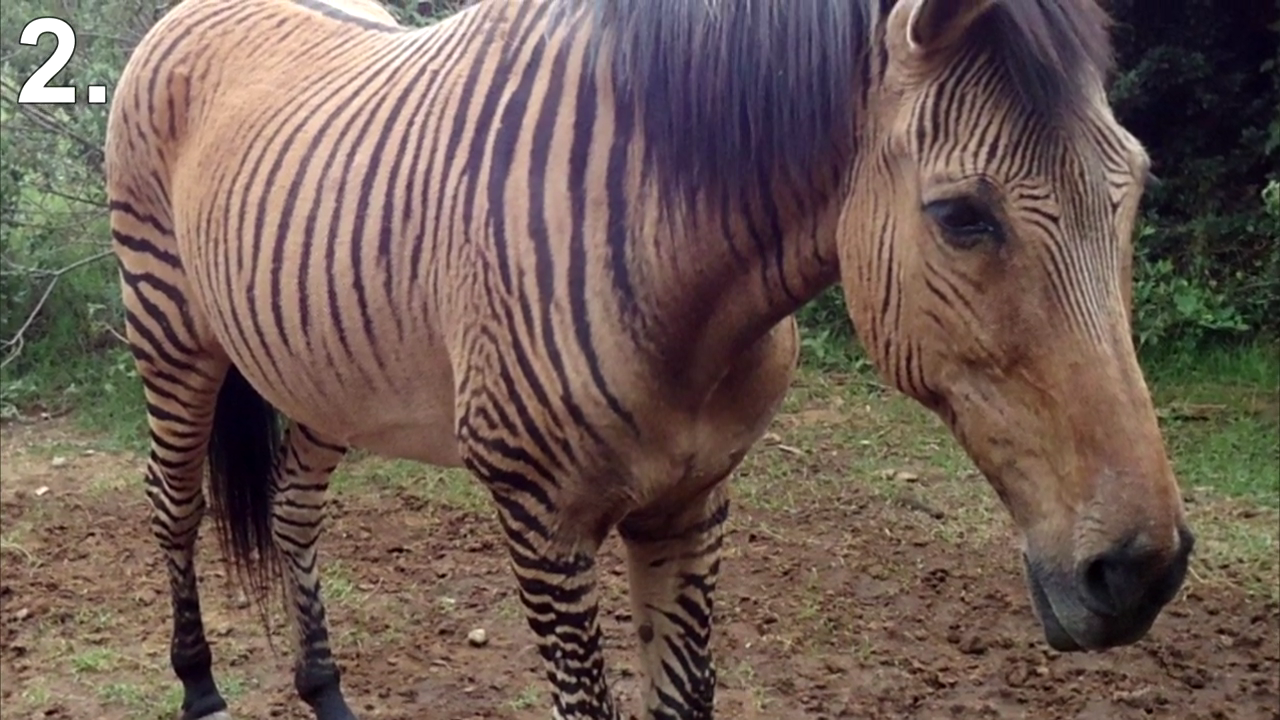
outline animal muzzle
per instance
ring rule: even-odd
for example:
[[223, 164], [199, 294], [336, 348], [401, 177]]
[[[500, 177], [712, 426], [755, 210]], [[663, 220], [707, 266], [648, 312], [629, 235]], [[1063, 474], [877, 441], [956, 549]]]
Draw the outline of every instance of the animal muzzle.
[[1058, 651], [1102, 650], [1132, 644], [1146, 636], [1162, 609], [1176, 596], [1184, 581], [1195, 540], [1190, 530], [1183, 526], [1178, 529], [1178, 547], [1173, 555], [1149, 551], [1132, 542], [1124, 542], [1088, 558], [1068, 569], [1037, 561], [1029, 554], [1024, 554], [1027, 580], [1033, 604], [1049, 645]]

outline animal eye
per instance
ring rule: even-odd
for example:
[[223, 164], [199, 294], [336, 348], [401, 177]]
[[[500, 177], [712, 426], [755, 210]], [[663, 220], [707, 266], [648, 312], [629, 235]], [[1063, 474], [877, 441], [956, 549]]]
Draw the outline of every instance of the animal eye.
[[963, 198], [956, 198], [933, 201], [927, 204], [923, 210], [942, 229], [947, 240], [950, 244], [963, 249], [972, 248], [983, 239], [998, 234], [998, 224], [986, 209], [971, 200]]

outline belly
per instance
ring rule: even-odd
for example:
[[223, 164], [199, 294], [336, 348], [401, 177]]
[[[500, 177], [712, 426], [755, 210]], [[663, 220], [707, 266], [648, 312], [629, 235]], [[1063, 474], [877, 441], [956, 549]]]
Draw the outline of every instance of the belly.
[[370, 451], [383, 456], [409, 459], [442, 466], [458, 466], [460, 461], [455, 435], [453, 377], [444, 352], [426, 352], [417, 355], [417, 362], [361, 370], [354, 365], [330, 365], [313, 355], [293, 359], [287, 363], [291, 381], [286, 385], [272, 384], [269, 378], [249, 377], [263, 392], [264, 396], [286, 416], [309, 427], [334, 442]]
[[392, 322], [376, 323], [368, 334], [325, 314], [313, 319], [304, 333], [296, 320], [278, 329], [261, 309], [255, 322], [245, 320], [254, 305], [252, 292], [245, 296], [237, 324], [231, 312], [212, 312], [214, 330], [230, 359], [269, 402], [283, 414], [335, 442], [387, 456], [411, 459], [443, 466], [457, 466], [460, 462], [454, 431], [454, 380], [447, 349], [438, 332], [424, 322], [397, 329]]

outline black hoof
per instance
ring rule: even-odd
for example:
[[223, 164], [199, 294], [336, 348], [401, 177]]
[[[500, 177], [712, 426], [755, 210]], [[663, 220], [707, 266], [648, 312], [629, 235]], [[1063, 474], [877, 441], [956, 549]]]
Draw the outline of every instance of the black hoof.
[[208, 687], [198, 694], [188, 692], [187, 698], [183, 704], [182, 720], [231, 720], [231, 715], [227, 712], [228, 707], [226, 702], [210, 682]]
[[358, 720], [347, 704], [337, 684], [325, 688], [308, 700], [314, 712], [317, 720]]

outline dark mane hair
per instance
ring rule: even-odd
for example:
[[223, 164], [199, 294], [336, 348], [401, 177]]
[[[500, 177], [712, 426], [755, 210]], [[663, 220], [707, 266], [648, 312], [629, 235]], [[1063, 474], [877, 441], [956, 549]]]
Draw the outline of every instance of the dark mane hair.
[[1114, 61], [1110, 36], [1110, 18], [1097, 0], [998, 0], [998, 4], [978, 24], [969, 41], [988, 50], [1007, 74], [1013, 90], [1031, 113], [1052, 122], [1060, 121], [1087, 102], [1086, 96], [1090, 91], [1091, 73], [1103, 82], [1112, 72]]
[[[610, 64], [622, 110], [634, 108], [648, 149], [648, 164], [686, 198], [702, 192], [733, 193], [779, 181], [798, 191], [830, 189], [846, 174], [856, 148], [857, 116], [871, 82], [870, 52], [877, 50], [880, 26], [896, 0], [551, 0], [561, 19], [585, 14], [599, 59]], [[1111, 61], [1105, 12], [1092, 0], [998, 0], [972, 37], [1003, 64], [1016, 91], [1031, 110], [1049, 118], [1083, 100], [1090, 68], [1106, 73]]]

